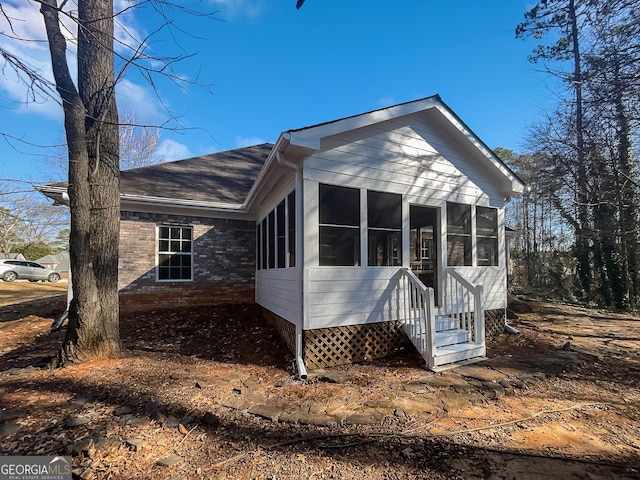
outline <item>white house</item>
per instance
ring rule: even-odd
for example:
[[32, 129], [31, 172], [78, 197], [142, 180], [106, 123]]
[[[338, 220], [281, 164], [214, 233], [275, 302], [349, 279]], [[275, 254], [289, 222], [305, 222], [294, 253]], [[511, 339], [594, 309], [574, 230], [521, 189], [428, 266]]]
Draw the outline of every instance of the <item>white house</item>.
[[[137, 308], [175, 305], [254, 300], [274, 324], [296, 356], [299, 375], [305, 376], [307, 367], [325, 366], [387, 355], [411, 339], [431, 368], [485, 354], [485, 332], [503, 328], [507, 301], [504, 202], [523, 191], [523, 182], [487, 147], [437, 95], [309, 127], [282, 132], [277, 142], [121, 172], [122, 211], [119, 279], [123, 309], [135, 304]], [[45, 193], [54, 198], [61, 195], [65, 186], [48, 186]]]

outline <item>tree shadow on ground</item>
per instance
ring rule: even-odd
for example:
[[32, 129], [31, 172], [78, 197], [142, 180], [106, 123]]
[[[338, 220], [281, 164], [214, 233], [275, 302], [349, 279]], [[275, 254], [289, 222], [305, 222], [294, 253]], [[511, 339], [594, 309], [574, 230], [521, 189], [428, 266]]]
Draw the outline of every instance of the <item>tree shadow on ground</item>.
[[[243, 469], [251, 469], [250, 462], [260, 455], [284, 455], [295, 462], [306, 462], [305, 458], [328, 462], [338, 466], [347, 463], [363, 474], [381, 471], [390, 472], [385, 478], [427, 478], [446, 479], [502, 477], [502, 472], [518, 473], [526, 478], [545, 472], [553, 478], [580, 478], [587, 470], [590, 478], [637, 478], [640, 456], [621, 456], [615, 460], [599, 460], [595, 458], [576, 458], [540, 451], [523, 451], [495, 446], [478, 446], [465, 443], [465, 434], [459, 434], [460, 440], [410, 433], [404, 434], [392, 426], [349, 426], [337, 424], [333, 429], [314, 425], [282, 424], [258, 418], [247, 420], [246, 414], [230, 411], [214, 427], [203, 421], [205, 411], [180, 402], [163, 406], [164, 413], [179, 418], [192, 418], [184, 427], [198, 433], [190, 438], [174, 431], [176, 440], [181, 439], [177, 447], [169, 447], [164, 450], [182, 455], [186, 462], [202, 462], [202, 450], [207, 446], [207, 465], [219, 465], [218, 470], [233, 469], [233, 463], [240, 463]], [[132, 438], [149, 437], [163, 429], [161, 423], [150, 420], [154, 413], [149, 404], [157, 405], [157, 399], [161, 392], [140, 391], [132, 385], [99, 383], [95, 384], [51, 377], [38, 380], [35, 388], [32, 381], [19, 379], [2, 382], [7, 392], [36, 388], [41, 394], [67, 394], [73, 398], [90, 398], [89, 402], [79, 406], [75, 414], [82, 414], [82, 408], [90, 408], [93, 414], [91, 423], [70, 430], [64, 423], [68, 418], [70, 401], [44, 405], [33, 404], [30, 409], [33, 416], [48, 414], [49, 426], [37, 434], [42, 438], [55, 437], [58, 442], [38, 446], [41, 454], [72, 454], [81, 459], [88, 458], [85, 450], [76, 448], [79, 440], [91, 438], [104, 440], [103, 449], [111, 449], [115, 456], [130, 463], [140, 461], [135, 452], [126, 452], [120, 447]], [[114, 408], [125, 405], [131, 409], [130, 417], [147, 419], [143, 426], [126, 427], [120, 418], [114, 415]], [[138, 464], [139, 478], [162, 478], [166, 471], [151, 464], [146, 471]], [[108, 436], [107, 432], [114, 431], [113, 423], [123, 424], [122, 432]], [[265, 473], [264, 468], [258, 467], [257, 471]], [[286, 467], [279, 476], [286, 476]], [[514, 463], [519, 465], [514, 472]]]
[[45, 298], [38, 299], [6, 305], [0, 306], [0, 323], [9, 322], [19, 320], [28, 316], [57, 317], [66, 309], [66, 293]]

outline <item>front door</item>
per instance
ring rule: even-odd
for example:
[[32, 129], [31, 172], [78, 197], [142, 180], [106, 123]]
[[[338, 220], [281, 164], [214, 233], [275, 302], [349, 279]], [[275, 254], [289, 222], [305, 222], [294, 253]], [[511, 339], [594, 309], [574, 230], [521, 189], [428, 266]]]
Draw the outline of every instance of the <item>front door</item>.
[[439, 305], [439, 291], [438, 287], [439, 267], [439, 257], [437, 249], [438, 243], [438, 208], [414, 205], [410, 205], [410, 268], [426, 286], [434, 289], [434, 294], [436, 305]]

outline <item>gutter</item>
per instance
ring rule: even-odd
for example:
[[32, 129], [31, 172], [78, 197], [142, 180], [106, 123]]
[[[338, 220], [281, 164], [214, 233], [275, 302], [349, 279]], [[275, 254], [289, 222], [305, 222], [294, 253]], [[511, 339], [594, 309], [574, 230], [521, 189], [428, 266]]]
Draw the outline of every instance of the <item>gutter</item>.
[[304, 341], [303, 322], [303, 314], [304, 310], [303, 305], [303, 245], [304, 247], [302, 225], [303, 227], [302, 188], [302, 172], [301, 167], [285, 159], [284, 156], [280, 150], [276, 150], [276, 158], [279, 164], [292, 169], [296, 172], [296, 222], [297, 226], [296, 231], [296, 267], [298, 275], [297, 290], [297, 296], [299, 300], [300, 310], [299, 322], [296, 323], [295, 358], [295, 364], [297, 372], [297, 376], [301, 379], [307, 379], [307, 370], [303, 358], [303, 345]]
[[[163, 207], [169, 206], [176, 207], [187, 207], [195, 209], [229, 213], [237, 213], [246, 214], [247, 210], [243, 208], [244, 204], [235, 203], [196, 201], [182, 198], [177, 199], [173, 198], [121, 193], [120, 198], [121, 202], [136, 205], [145, 205]], [[37, 187], [38, 191], [58, 203], [68, 205], [69, 199], [67, 187], [55, 186], [46, 187]]]

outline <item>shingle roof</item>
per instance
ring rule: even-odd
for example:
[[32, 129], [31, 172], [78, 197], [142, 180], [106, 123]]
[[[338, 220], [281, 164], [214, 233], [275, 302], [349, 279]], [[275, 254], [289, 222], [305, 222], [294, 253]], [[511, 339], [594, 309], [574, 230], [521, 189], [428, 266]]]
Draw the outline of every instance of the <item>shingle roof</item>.
[[273, 147], [269, 142], [264, 144], [247, 147], [134, 169], [121, 172], [120, 187], [122, 195], [129, 195], [170, 198], [209, 202], [221, 202], [233, 204], [243, 203]]

